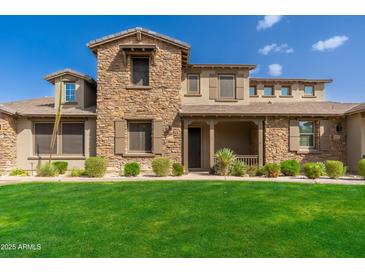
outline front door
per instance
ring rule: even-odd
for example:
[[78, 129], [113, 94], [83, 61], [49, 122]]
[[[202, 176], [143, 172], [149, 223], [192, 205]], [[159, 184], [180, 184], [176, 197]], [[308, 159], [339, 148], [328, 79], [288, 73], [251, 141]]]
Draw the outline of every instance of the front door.
[[201, 128], [189, 128], [188, 131], [188, 167], [191, 168], [201, 168]]

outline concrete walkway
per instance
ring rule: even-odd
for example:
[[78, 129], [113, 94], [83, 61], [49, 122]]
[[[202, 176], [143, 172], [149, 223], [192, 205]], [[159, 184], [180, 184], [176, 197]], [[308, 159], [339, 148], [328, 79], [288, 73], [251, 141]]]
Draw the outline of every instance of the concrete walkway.
[[308, 179], [304, 176], [290, 177], [269, 178], [263, 177], [241, 177], [227, 176], [227, 177], [211, 175], [205, 172], [199, 173], [191, 173], [178, 177], [158, 177], [151, 175], [141, 175], [137, 177], [128, 177], [108, 175], [103, 178], [86, 178], [84, 177], [80, 178], [63, 176], [55, 177], [36, 177], [30, 176], [26, 177], [0, 176], [0, 185], [35, 182], [86, 182], [119, 182], [142, 181], [165, 180], [163, 181], [182, 180], [217, 180], [240, 181], [254, 181], [261, 182], [259, 181], [301, 183], [316, 184], [314, 183], [323, 184], [332, 184], [355, 185], [365, 185], [365, 180], [364, 180], [358, 176], [348, 176], [335, 180], [324, 177], [314, 180]]

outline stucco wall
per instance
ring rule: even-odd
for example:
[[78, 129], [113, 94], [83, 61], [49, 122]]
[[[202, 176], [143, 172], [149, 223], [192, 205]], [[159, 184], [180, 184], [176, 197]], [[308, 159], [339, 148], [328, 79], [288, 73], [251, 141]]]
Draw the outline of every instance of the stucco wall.
[[[181, 68], [181, 50], [177, 47], [146, 36], [142, 34], [142, 41], [138, 41], [135, 35], [100, 46], [97, 51], [98, 65], [98, 79], [97, 104], [98, 108], [97, 123], [97, 155], [108, 157], [110, 170], [119, 170], [123, 164], [129, 161], [141, 161], [143, 169], [150, 169], [153, 156], [147, 157], [134, 157], [123, 155], [116, 155], [114, 142], [115, 132], [114, 125], [116, 121], [123, 119], [159, 119], [163, 121], [163, 136], [162, 155], [167, 157], [174, 161], [181, 162], [181, 122], [177, 112], [181, 106], [180, 90], [182, 73]], [[157, 46], [153, 64], [150, 65], [150, 75], [149, 79], [150, 89], [137, 89], [131, 88], [131, 69], [130, 62], [126, 65], [123, 60], [123, 56], [119, 46], [126, 43], [153, 44]], [[129, 137], [125, 131], [125, 138]]]
[[[303, 151], [301, 152], [289, 151], [289, 122], [290, 118], [268, 117], [268, 118], [265, 124], [264, 135], [264, 152], [265, 162], [279, 162], [288, 159], [295, 159], [302, 162], [333, 160], [342, 160], [346, 165], [346, 129], [345, 120], [342, 118], [330, 118], [330, 142], [328, 150], [320, 150], [319, 147], [319, 120], [322, 118], [310, 118], [312, 119], [316, 119], [316, 151], [311, 152]], [[342, 132], [336, 132], [336, 124], [340, 122], [343, 126]]]
[[16, 159], [16, 150], [17, 152], [16, 143], [16, 121], [13, 117], [6, 114], [0, 112], [0, 175], [6, 174], [14, 167]]
[[347, 134], [347, 156], [349, 169], [352, 171], [357, 171], [357, 166], [358, 162], [365, 154], [365, 118], [360, 115], [362, 114], [355, 114], [347, 117], [347, 128], [346, 126]]
[[[17, 122], [17, 135], [16, 139], [17, 153], [16, 166], [23, 169], [30, 170], [35, 170], [38, 164], [47, 162], [46, 157], [39, 158], [34, 152], [34, 146], [33, 125], [35, 121], [39, 122], [40, 121], [46, 122], [48, 121], [53, 122], [53, 120], [45, 119], [41, 119], [31, 120], [27, 118], [19, 118]], [[70, 156], [54, 155], [53, 158], [55, 160], [66, 160], [69, 164], [68, 168], [71, 169], [75, 167], [83, 168], [84, 166], [85, 158], [96, 155], [95, 149], [96, 137], [96, 120], [91, 118], [84, 121], [85, 129], [84, 146], [85, 144], [85, 153], [84, 157], [80, 156]], [[82, 122], [84, 120], [77, 119], [72, 121]]]

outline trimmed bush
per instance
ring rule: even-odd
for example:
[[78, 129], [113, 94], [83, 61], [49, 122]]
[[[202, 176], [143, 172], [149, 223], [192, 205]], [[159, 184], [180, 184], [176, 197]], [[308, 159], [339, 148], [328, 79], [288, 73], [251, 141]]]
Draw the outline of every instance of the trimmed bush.
[[320, 177], [323, 171], [320, 163], [318, 163], [308, 162], [304, 164], [304, 172], [305, 176], [309, 178], [310, 179], [315, 179]]
[[85, 172], [86, 176], [91, 177], [102, 177], [105, 175], [107, 167], [107, 161], [105, 158], [101, 157], [89, 157], [85, 162]]
[[255, 166], [247, 166], [246, 173], [247, 174], [251, 177], [252, 177], [256, 176], [258, 168]]
[[280, 175], [281, 167], [280, 169], [280, 164], [274, 163], [268, 163], [266, 164], [265, 164], [264, 168], [266, 176], [270, 178], [276, 178]]
[[358, 166], [358, 174], [365, 179], [365, 159], [361, 159], [360, 161], [359, 159]]
[[230, 174], [234, 176], [241, 176], [245, 175], [247, 167], [246, 166], [243, 161], [237, 160], [235, 160], [231, 166]]
[[254, 176], [266, 176], [267, 174], [267, 172], [264, 166], [259, 166], [261, 167], [258, 167], [256, 171], [256, 175]]
[[184, 168], [182, 164], [180, 163], [174, 163], [172, 166], [172, 175], [175, 176], [182, 176], [184, 173]]
[[38, 166], [37, 169], [37, 176], [40, 177], [54, 177], [58, 175], [59, 174], [58, 171], [55, 166], [49, 163], [46, 163], [46, 164]]
[[71, 171], [71, 172], [70, 176], [73, 177], [81, 177], [85, 175], [85, 170], [80, 168], [73, 168]]
[[124, 175], [129, 177], [132, 176], [134, 177], [139, 175], [140, 173], [140, 167], [141, 169], [140, 163], [136, 162], [129, 162], [131, 163], [126, 163], [124, 167]]
[[344, 167], [342, 162], [341, 161], [329, 160], [325, 162], [326, 172], [329, 177], [333, 179], [336, 179], [343, 175]]
[[17, 168], [16, 168], [12, 170], [11, 171], [9, 175], [12, 176], [26, 176], [30, 175], [27, 173], [29, 172], [23, 169]]
[[327, 175], [326, 170], [326, 168], [325, 163], [321, 162], [316, 162], [319, 166], [320, 164], [321, 170], [321, 176], [326, 176]]
[[65, 174], [67, 170], [68, 166], [68, 162], [64, 161], [55, 161], [57, 162], [52, 162], [52, 164], [57, 170], [59, 174]]
[[280, 165], [281, 167], [281, 172], [286, 176], [295, 176], [299, 174], [300, 172], [300, 163], [296, 160], [284, 160], [286, 161], [282, 161]]
[[155, 175], [161, 177], [168, 176], [170, 173], [170, 168], [171, 166], [170, 161], [168, 158], [162, 157], [157, 157], [159, 158], [155, 158], [152, 162], [152, 168]]
[[233, 164], [236, 159], [234, 152], [230, 149], [227, 148], [223, 148], [216, 152], [215, 157], [216, 157], [217, 173], [219, 175], [224, 176], [228, 176], [230, 173], [231, 165]]

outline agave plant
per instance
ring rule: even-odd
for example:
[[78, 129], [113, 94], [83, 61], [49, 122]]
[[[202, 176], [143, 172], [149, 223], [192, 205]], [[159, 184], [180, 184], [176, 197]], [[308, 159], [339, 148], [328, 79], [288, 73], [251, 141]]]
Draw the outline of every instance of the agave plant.
[[217, 172], [218, 175], [226, 176], [230, 174], [230, 170], [231, 166], [234, 162], [236, 159], [236, 157], [234, 153], [231, 149], [225, 148], [223, 148], [216, 152], [215, 157], [216, 158]]

